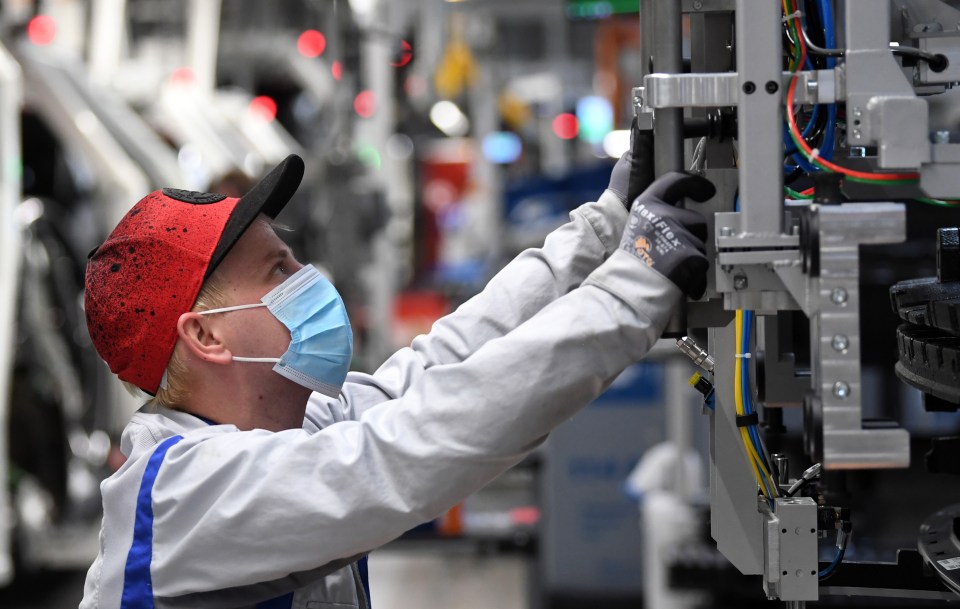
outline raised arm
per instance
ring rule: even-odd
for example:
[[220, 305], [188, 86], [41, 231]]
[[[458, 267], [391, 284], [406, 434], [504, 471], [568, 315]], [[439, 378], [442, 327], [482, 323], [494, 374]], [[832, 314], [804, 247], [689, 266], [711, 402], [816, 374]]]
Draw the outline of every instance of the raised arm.
[[464, 360], [489, 341], [505, 335], [525, 322], [551, 302], [576, 288], [617, 249], [624, 229], [631, 195], [633, 190], [647, 186], [634, 163], [635, 154], [627, 152], [614, 166], [609, 184], [597, 201], [585, 203], [569, 214], [571, 220], [548, 235], [542, 247], [525, 250], [496, 275], [479, 294], [436, 322], [429, 333], [416, 337], [410, 347], [399, 350], [372, 375], [354, 373], [349, 375], [339, 402], [318, 395], [313, 397], [308, 413], [308, 427], [317, 428], [335, 421], [356, 418], [367, 408], [403, 394], [423, 371], [435, 365], [455, 363]]
[[[455, 363], [435, 365], [423, 371], [401, 397], [366, 410], [358, 420], [341, 422], [311, 435], [303, 431], [226, 433], [184, 440], [171, 446], [158, 471], [154, 488], [153, 590], [157, 596], [202, 604], [208, 591], [245, 587], [254, 582], [272, 582], [265, 595], [323, 573], [326, 567], [370, 550], [441, 513], [522, 459], [548, 432], [594, 399], [607, 381], [648, 352], [680, 295], [678, 287], [627, 253], [619, 250], [587, 279], [584, 286], [552, 302], [508, 335], [488, 341], [470, 357]], [[256, 597], [254, 588], [244, 588], [250, 600]]]

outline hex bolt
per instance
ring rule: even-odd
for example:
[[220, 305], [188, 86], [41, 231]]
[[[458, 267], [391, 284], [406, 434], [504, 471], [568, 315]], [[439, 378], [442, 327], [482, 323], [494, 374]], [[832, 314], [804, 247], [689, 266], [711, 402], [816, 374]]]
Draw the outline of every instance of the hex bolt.
[[849, 339], [846, 335], [838, 334], [833, 336], [831, 345], [835, 351], [840, 352], [844, 352], [848, 349], [849, 345]]
[[844, 399], [850, 395], [850, 387], [846, 382], [842, 381], [837, 381], [833, 387], [833, 393], [836, 398]]
[[744, 275], [736, 275], [734, 278], [734, 288], [737, 290], [742, 290], [748, 288], [748, 278]]
[[848, 295], [847, 291], [843, 288], [838, 287], [833, 289], [831, 293], [831, 300], [834, 304], [841, 305], [845, 304], [848, 299]]

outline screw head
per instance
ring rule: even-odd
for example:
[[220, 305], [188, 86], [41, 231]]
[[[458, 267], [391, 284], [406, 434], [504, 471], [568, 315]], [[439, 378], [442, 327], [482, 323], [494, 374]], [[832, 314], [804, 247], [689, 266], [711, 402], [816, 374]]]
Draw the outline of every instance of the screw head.
[[724, 237], [728, 237], [732, 236], [732, 228], [727, 226], [721, 227], [720, 234], [720, 235]]
[[848, 299], [848, 295], [847, 291], [843, 288], [833, 288], [833, 290], [831, 293], [831, 300], [834, 304], [841, 305], [845, 304]]
[[779, 89], [779, 85], [776, 81], [770, 80], [765, 85], [765, 89], [767, 93], [772, 94], [776, 93]]
[[701, 10], [703, 6], [701, 1], [698, 0], [694, 2], [693, 6], [695, 10]]
[[748, 81], [743, 84], [742, 90], [745, 94], [749, 95], [755, 92], [757, 86], [752, 81]]
[[851, 135], [852, 133], [853, 138], [860, 138], [861, 136], [861, 131], [858, 129], [853, 129]]
[[746, 276], [742, 275], [738, 275], [734, 277], [734, 288], [737, 290], [742, 290], [748, 288], [748, 280]]
[[854, 117], [861, 117], [862, 115], [862, 111], [860, 107], [855, 107], [852, 113]]
[[950, 144], [950, 132], [945, 130], [939, 130], [934, 133], [934, 143], [941, 143]]
[[850, 387], [846, 382], [842, 381], [837, 381], [833, 387], [833, 393], [836, 398], [844, 399], [850, 395]]
[[831, 344], [834, 350], [840, 352], [844, 352], [848, 349], [849, 345], [849, 339], [846, 335], [840, 334], [836, 334], [832, 339]]

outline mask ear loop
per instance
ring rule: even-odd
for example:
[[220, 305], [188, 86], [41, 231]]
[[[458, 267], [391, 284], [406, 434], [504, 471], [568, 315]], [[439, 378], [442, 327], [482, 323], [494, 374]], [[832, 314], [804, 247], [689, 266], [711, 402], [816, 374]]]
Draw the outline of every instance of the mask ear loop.
[[252, 304], [248, 304], [225, 307], [196, 312], [201, 315], [206, 315], [248, 309], [268, 306], [264, 303], [254, 303]]
[[[264, 303], [253, 303], [251, 304], [239, 305], [208, 310], [197, 312], [201, 315], [204, 315], [263, 307], [269, 306]], [[249, 357], [233, 356], [231, 360], [242, 362], [267, 363], [279, 363], [281, 358], [257, 357]]]

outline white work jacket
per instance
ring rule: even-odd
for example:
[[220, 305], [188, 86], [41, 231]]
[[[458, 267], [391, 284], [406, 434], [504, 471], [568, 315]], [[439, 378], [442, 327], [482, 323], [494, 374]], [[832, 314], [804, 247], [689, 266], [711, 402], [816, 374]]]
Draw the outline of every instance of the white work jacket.
[[439, 515], [522, 460], [554, 428], [595, 399], [624, 368], [642, 358], [657, 339], [682, 293], [675, 285], [618, 247], [627, 213], [616, 194], [607, 189], [598, 202], [584, 204], [538, 248], [521, 253], [488, 283], [484, 290], [391, 357], [374, 374], [349, 373], [339, 400], [312, 394], [302, 428], [280, 432], [242, 431], [231, 425], [210, 425], [192, 415], [146, 404], [125, 427], [121, 447], [129, 460], [101, 486], [104, 512], [99, 555], [88, 572], [81, 609], [105, 609], [143, 607], [195, 609], [249, 607], [340, 608], [368, 606], [355, 564], [359, 557]]

